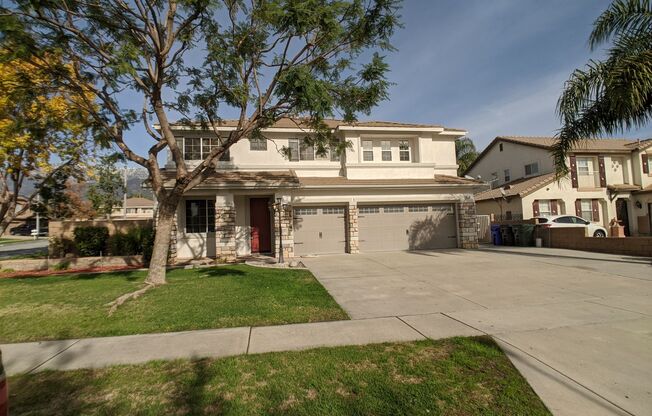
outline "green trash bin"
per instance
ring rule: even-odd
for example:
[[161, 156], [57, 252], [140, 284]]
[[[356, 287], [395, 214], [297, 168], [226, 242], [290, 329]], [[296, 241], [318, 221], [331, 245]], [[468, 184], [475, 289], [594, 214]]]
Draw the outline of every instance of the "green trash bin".
[[521, 236], [520, 239], [520, 246], [534, 246], [534, 231], [536, 226], [533, 224], [522, 224], [520, 231]]
[[512, 230], [514, 237], [514, 246], [522, 246], [522, 240], [523, 236], [522, 231], [522, 225], [518, 224], [515, 224], [510, 226]]

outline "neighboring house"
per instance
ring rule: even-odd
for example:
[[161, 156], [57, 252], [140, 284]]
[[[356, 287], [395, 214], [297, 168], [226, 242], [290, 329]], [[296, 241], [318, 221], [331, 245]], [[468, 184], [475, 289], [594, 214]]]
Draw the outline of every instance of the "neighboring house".
[[[9, 224], [5, 232], [5, 235], [11, 235], [11, 231], [16, 228], [18, 232], [20, 228], [20, 233], [28, 236], [32, 229], [36, 229], [37, 217], [35, 212], [29, 207], [25, 211], [13, 219]], [[16, 209], [17, 211], [23, 208], [28, 202], [27, 197], [19, 196]], [[47, 231], [48, 221], [46, 218], [41, 217], [39, 223], [42, 231]]]
[[[263, 131], [268, 140], [240, 140], [217, 164], [215, 174], [189, 192], [179, 206], [177, 214], [178, 221], [171, 248], [172, 258], [218, 257], [225, 260], [258, 253], [278, 253], [280, 225], [285, 257], [316, 254], [458, 247], [468, 248], [477, 247], [476, 224], [473, 194], [487, 186], [478, 181], [456, 177], [455, 139], [465, 135], [464, 131], [432, 125], [385, 122], [361, 122], [349, 124], [336, 120], [326, 120], [336, 136], [352, 144], [343, 155], [317, 155], [313, 147], [305, 145], [303, 138], [311, 132], [298, 120], [283, 119]], [[177, 124], [173, 129], [181, 143], [185, 158], [191, 166], [200, 161], [221, 140], [212, 133]], [[223, 121], [216, 129], [225, 136], [236, 126], [236, 121]], [[164, 172], [171, 187], [174, 176], [174, 166], [169, 158]], [[290, 149], [289, 159], [279, 151], [285, 147]], [[281, 200], [281, 210], [272, 204]]]
[[496, 137], [464, 174], [488, 181], [493, 189], [477, 193], [475, 197], [478, 214], [493, 214], [496, 219], [526, 219], [536, 216], [563, 214], [573, 214], [607, 227], [612, 219], [617, 218], [625, 227], [626, 235], [649, 235], [652, 221], [652, 174], [650, 170], [652, 155], [652, 139], [643, 141], [619, 139], [594, 139], [585, 141], [572, 149], [567, 160], [571, 173], [566, 177], [556, 181], [554, 163], [550, 151], [555, 139], [550, 137]]
[[123, 217], [132, 219], [133, 218], [153, 218], [154, 214], [154, 201], [140, 197], [133, 197], [131, 198], [127, 198], [126, 203], [124, 207], [115, 207], [111, 213], [111, 217], [116, 218]]

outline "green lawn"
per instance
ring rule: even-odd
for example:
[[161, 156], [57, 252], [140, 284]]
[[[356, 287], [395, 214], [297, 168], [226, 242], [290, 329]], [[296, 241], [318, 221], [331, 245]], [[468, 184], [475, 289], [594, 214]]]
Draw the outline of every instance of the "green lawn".
[[154, 362], [143, 365], [119, 366], [96, 370], [53, 371], [9, 378], [10, 404], [14, 414], [100, 415], [202, 415], [444, 415], [550, 415], [544, 405], [498, 347], [488, 338], [453, 338], [447, 340], [316, 349], [308, 351], [261, 354], [213, 360]]
[[346, 314], [312, 275], [306, 270], [265, 269], [242, 265], [187, 270], [177, 269], [168, 272], [168, 284], [148, 291], [142, 297], [125, 303], [111, 317], [107, 316], [108, 308], [106, 304], [123, 294], [138, 289], [145, 277], [145, 272], [135, 271], [13, 279], [0, 279], [0, 343], [39, 340], [118, 335], [243, 326], [253, 326], [348, 319]]
[[11, 238], [0, 238], [0, 245], [2, 245], [14, 243], [18, 242], [27, 241], [25, 240]]

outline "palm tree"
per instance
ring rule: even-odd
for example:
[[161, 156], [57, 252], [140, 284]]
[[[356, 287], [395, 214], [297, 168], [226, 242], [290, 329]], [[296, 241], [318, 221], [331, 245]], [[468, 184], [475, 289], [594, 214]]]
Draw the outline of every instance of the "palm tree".
[[633, 127], [640, 127], [652, 120], [652, 0], [615, 0], [606, 11], [602, 13], [594, 23], [594, 27], [589, 39], [591, 51], [610, 40], [611, 44], [603, 61], [590, 60], [584, 69], [576, 69], [567, 82], [556, 108], [562, 124], [558, 134], [559, 139], [553, 148], [553, 153], [558, 174], [567, 174], [566, 155], [577, 143], [586, 138], [606, 134], [614, 134]]
[[456, 156], [458, 167], [458, 175], [461, 176], [475, 160], [478, 156], [478, 153], [473, 142], [469, 137], [463, 137], [456, 140], [455, 143]]

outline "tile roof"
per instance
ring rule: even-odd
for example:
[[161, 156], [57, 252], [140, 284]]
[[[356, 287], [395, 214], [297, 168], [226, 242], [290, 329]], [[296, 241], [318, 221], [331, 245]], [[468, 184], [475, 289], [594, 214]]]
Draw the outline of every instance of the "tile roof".
[[[652, 140], [652, 139], [642, 141], [618, 138], [609, 138], [607, 139], [586, 139], [576, 145], [571, 151], [575, 153], [628, 153], [636, 149], [641, 143], [645, 143]], [[500, 142], [514, 143], [534, 147], [550, 150], [558, 138], [547, 136], [497, 136], [478, 156], [470, 166], [462, 174], [467, 174], [490, 150], [495, 145]]]
[[485, 185], [481, 181], [445, 175], [434, 175], [434, 178], [410, 179], [350, 179], [343, 177], [300, 177], [299, 180], [302, 186], [320, 187], [323, 186], [391, 186], [430, 185]]
[[[342, 126], [369, 127], [386, 127], [390, 128], [394, 127], [417, 128], [444, 128], [443, 126], [436, 124], [407, 123], [387, 121], [357, 121], [352, 123], [348, 123], [338, 119], [325, 119], [324, 121], [327, 126], [333, 129]], [[292, 118], [286, 117], [280, 119], [269, 128], [299, 128], [303, 129], [309, 127], [306, 118]], [[225, 119], [220, 121], [216, 124], [220, 127], [236, 127], [238, 124], [238, 120]], [[461, 129], [446, 128], [446, 130], [455, 131], [466, 131]], [[181, 126], [183, 124], [177, 123], [172, 124]]]
[[634, 191], [641, 190], [641, 186], [628, 184], [611, 184], [606, 186], [609, 190], [618, 191]]
[[[638, 142], [635, 140], [614, 138], [612, 139], [586, 139], [576, 145], [572, 150], [576, 152], [587, 151], [620, 151], [627, 152], [631, 151], [631, 145], [634, 145]], [[550, 149], [558, 139], [554, 137], [518, 136], [498, 136], [494, 141], [499, 140], [503, 141]]]
[[[550, 173], [528, 178], [523, 178], [510, 182], [502, 187], [504, 190], [506, 198], [514, 196], [522, 197], [554, 181], [555, 177], [555, 173]], [[500, 188], [496, 188], [481, 192], [475, 195], [475, 200], [480, 201], [499, 198], [503, 195]]]
[[[295, 174], [292, 170], [278, 171], [253, 171], [225, 170], [224, 171], [214, 172], [197, 187], [222, 187], [237, 188], [242, 187], [246, 188], [259, 187], [295, 187], [299, 186], [299, 181]], [[167, 186], [172, 186], [176, 175], [173, 170], [163, 170], [163, 176]]]
[[153, 207], [154, 205], [154, 201], [145, 198], [139, 197], [131, 197], [133, 198], [128, 198], [126, 201], [126, 207]]

